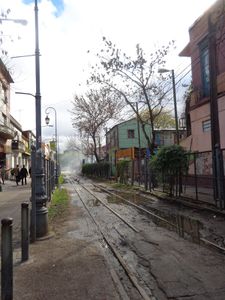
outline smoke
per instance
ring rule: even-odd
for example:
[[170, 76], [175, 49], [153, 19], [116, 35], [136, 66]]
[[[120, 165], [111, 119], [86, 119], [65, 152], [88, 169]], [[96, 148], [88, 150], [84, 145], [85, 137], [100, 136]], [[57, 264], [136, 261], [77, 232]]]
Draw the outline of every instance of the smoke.
[[79, 175], [81, 171], [82, 163], [85, 158], [85, 156], [79, 151], [64, 151], [64, 153], [62, 154], [60, 154], [60, 162], [61, 172], [66, 173], [71, 173], [74, 175]]

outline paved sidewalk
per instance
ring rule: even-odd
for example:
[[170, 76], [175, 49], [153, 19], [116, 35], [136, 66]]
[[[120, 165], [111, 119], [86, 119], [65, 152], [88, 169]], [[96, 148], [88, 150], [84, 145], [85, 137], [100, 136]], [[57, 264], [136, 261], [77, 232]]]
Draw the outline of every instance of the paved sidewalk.
[[[29, 176], [27, 179], [27, 185], [24, 184], [24, 185], [21, 184], [21, 180], [18, 185], [18, 187], [15, 180], [5, 180], [4, 184], [1, 183], [2, 190], [3, 194], [5, 192], [15, 192], [15, 189], [18, 188], [20, 189], [21, 187], [23, 188], [28, 187], [26, 188], [30, 188], [31, 184], [31, 180]], [[0, 193], [0, 200], [1, 202], [1, 198], [5, 196], [1, 194], [1, 191]]]
[[[30, 257], [28, 261], [24, 263], [20, 263], [21, 250], [17, 248], [14, 252], [14, 282], [13, 286], [14, 294], [13, 300], [23, 300], [27, 299], [38, 300], [52, 299], [56, 300], [77, 299], [84, 300], [93, 299], [106, 300], [117, 299], [115, 300], [124, 299], [119, 295], [123, 292], [117, 277], [110, 268], [105, 253], [106, 249], [100, 243], [100, 238], [96, 239], [96, 235], [92, 234], [91, 226], [86, 224], [87, 220], [83, 223], [84, 219], [86, 219], [85, 212], [79, 205], [71, 205], [69, 216], [64, 219], [59, 219], [55, 225], [51, 237], [36, 242], [30, 245]], [[24, 186], [15, 187], [15, 182], [7, 182], [3, 188], [3, 192], [0, 193], [0, 204], [8, 202], [5, 196], [14, 195], [19, 202], [20, 190], [24, 199], [24, 191], [29, 198], [30, 190]], [[71, 203], [77, 200], [72, 196]]]

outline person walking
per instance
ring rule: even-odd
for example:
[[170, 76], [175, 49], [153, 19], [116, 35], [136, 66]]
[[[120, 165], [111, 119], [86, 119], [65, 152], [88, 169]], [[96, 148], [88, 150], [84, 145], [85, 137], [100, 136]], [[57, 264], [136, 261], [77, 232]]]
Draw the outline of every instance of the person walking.
[[0, 166], [0, 177], [2, 181], [3, 185], [4, 184], [5, 178], [5, 173], [6, 171], [4, 165]]
[[16, 179], [16, 181], [17, 187], [20, 180], [20, 174], [19, 165], [16, 165], [15, 169], [14, 170], [14, 175]]
[[24, 164], [20, 171], [20, 177], [22, 181], [22, 185], [25, 184], [26, 186], [27, 182], [27, 179], [26, 179], [28, 175], [28, 172], [26, 167], [25, 166]]

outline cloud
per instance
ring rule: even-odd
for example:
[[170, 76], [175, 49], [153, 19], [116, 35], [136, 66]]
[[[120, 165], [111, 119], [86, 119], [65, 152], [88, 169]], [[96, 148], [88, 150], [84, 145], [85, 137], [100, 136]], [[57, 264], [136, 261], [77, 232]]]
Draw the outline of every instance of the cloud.
[[[85, 81], [88, 68], [92, 63], [93, 56], [87, 53], [88, 48], [94, 52], [100, 49], [102, 36], [108, 37], [120, 47], [131, 54], [136, 44], [140, 43], [146, 51], [152, 50], [154, 45], [159, 45], [173, 39], [177, 40], [177, 49], [171, 57], [170, 63], [174, 69], [187, 65], [188, 60], [177, 56], [189, 40], [188, 29], [192, 24], [204, 11], [211, 4], [216, 1], [208, 0], [170, 0], [84, 0], [76, 1], [72, 0], [56, 1], [43, 0], [38, 2], [39, 12], [39, 35], [41, 83], [42, 107], [42, 119], [44, 125], [45, 110], [49, 105], [54, 106], [57, 111], [58, 121], [58, 133], [61, 137], [72, 135], [73, 131], [69, 109], [71, 109], [71, 101], [75, 92], [79, 91], [79, 83]], [[15, 91], [29, 92], [35, 94], [35, 57], [13, 58], [8, 62], [12, 70], [12, 75], [15, 82], [12, 86], [11, 99], [11, 112], [21, 123], [24, 129], [35, 129], [35, 119], [34, 98], [27, 96], [15, 95]], [[15, 38], [13, 44], [8, 40], [5, 45], [9, 51], [9, 56], [15, 56], [35, 53], [34, 1], [10, 0], [1, 0], [1, 8], [11, 8], [10, 18], [22, 18], [28, 20], [28, 25], [24, 26], [10, 22], [5, 22], [1, 26], [4, 31]], [[22, 39], [16, 39], [19, 34]], [[43, 128], [43, 135], [47, 134]]]

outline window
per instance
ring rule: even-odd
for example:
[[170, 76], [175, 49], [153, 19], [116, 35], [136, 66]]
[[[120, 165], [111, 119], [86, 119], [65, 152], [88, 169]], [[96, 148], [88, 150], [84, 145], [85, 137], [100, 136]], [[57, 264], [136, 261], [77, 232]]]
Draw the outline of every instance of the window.
[[201, 69], [202, 85], [202, 89], [203, 97], [205, 97], [209, 96], [210, 88], [210, 84], [209, 86], [210, 81], [209, 64], [209, 52], [208, 43], [206, 39], [200, 44], [200, 59]]
[[134, 129], [128, 129], [127, 133], [128, 131], [128, 138], [134, 138], [135, 136], [135, 134]]
[[202, 122], [202, 126], [203, 132], [207, 132], [211, 130], [211, 120], [207, 120]]

